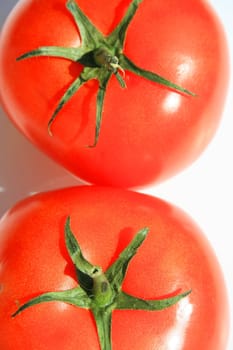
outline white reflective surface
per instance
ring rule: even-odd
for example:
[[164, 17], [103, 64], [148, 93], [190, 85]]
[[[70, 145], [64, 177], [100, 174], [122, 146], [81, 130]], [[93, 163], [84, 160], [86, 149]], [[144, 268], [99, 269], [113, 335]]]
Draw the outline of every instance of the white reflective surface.
[[183, 298], [179, 303], [178, 310], [177, 308], [176, 321], [175, 326], [168, 332], [167, 339], [166, 350], [182, 350], [183, 344], [185, 337], [186, 328], [189, 323], [189, 320], [192, 314], [193, 310], [193, 305], [189, 302], [189, 298]]
[[175, 113], [178, 108], [179, 108], [181, 99], [181, 95], [178, 94], [174, 92], [170, 92], [166, 97], [163, 102], [163, 108], [166, 112], [171, 113]]
[[[215, 250], [225, 275], [231, 304], [231, 314], [233, 319], [233, 284], [232, 265], [233, 209], [233, 80], [231, 76], [229, 93], [221, 125], [213, 141], [201, 157], [190, 167], [181, 174], [158, 186], [149, 188], [143, 191], [168, 200], [182, 208], [191, 215], [207, 235]], [[20, 134], [8, 120], [2, 110], [0, 112], [0, 216], [18, 200], [29, 195], [34, 192], [78, 184], [76, 179], [37, 150]], [[226, 31], [231, 55], [231, 64], [233, 68], [233, 0], [210, 0], [221, 19]], [[15, 0], [0, 0], [0, 27], [7, 14], [16, 2]], [[177, 317], [181, 333], [185, 323], [182, 317], [189, 317], [192, 311], [189, 305], [183, 305], [182, 312]], [[180, 103], [172, 93], [164, 103], [172, 112]], [[181, 349], [178, 336], [171, 331], [170, 338], [170, 349], [175, 350]], [[228, 350], [233, 350], [233, 329], [231, 329]], [[191, 67], [187, 62], [187, 66], [179, 67], [182, 72]]]

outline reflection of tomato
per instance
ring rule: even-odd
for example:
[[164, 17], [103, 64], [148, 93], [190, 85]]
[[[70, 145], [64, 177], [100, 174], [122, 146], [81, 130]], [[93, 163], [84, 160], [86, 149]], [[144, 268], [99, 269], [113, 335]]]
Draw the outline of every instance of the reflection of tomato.
[[71, 350], [81, 349], [85, 343], [85, 349], [98, 349], [98, 341], [94, 323], [89, 311], [58, 302], [52, 302], [32, 306], [14, 318], [10, 318], [19, 305], [31, 298], [45, 292], [67, 290], [77, 285], [75, 272], [64, 243], [64, 225], [67, 215], [71, 216], [71, 226], [86, 259], [106, 270], [140, 229], [147, 226], [149, 230], [148, 236], [129, 265], [122, 289], [127, 293], [144, 299], [163, 298], [175, 292], [192, 289], [191, 293], [175, 305], [160, 311], [113, 311], [112, 330], [113, 349], [130, 349], [215, 350], [224, 350], [226, 343], [227, 321], [227, 305], [224, 284], [218, 263], [208, 243], [196, 225], [184, 212], [172, 205], [158, 199], [142, 194], [120, 190], [85, 186], [36, 195], [21, 202], [6, 214], [0, 223], [0, 286], [0, 350], [42, 350], [46, 349]]
[[[13, 122], [33, 143], [54, 159], [79, 177], [93, 183], [126, 187], [142, 185], [155, 181], [161, 181], [176, 173], [196, 159], [210, 141], [218, 124], [224, 101], [228, 71], [226, 45], [224, 35], [216, 17], [205, 1], [187, 0], [143, 1], [129, 27], [126, 37], [124, 49], [125, 54], [139, 66], [155, 72], [195, 93], [197, 97], [186, 96], [173, 92], [161, 85], [153, 83], [126, 70], [126, 89], [122, 89], [114, 76], [109, 82], [104, 103], [103, 118], [99, 141], [96, 147], [92, 148], [85, 147], [93, 143], [95, 131], [95, 105], [98, 82], [93, 80], [85, 84], [60, 111], [53, 125], [53, 137], [48, 135], [47, 124], [65, 91], [80, 73], [82, 65], [65, 59], [38, 57], [16, 62], [16, 58], [24, 53], [42, 46], [57, 46], [74, 47], [80, 45], [80, 38], [73, 19], [65, 6], [66, 0], [57, 0], [25, 1], [21, 0], [11, 15], [2, 31], [0, 46], [0, 93], [6, 110]], [[111, 0], [89, 1], [77, 0], [79, 5], [102, 33], [108, 35], [121, 19], [130, 4], [130, 0]]]

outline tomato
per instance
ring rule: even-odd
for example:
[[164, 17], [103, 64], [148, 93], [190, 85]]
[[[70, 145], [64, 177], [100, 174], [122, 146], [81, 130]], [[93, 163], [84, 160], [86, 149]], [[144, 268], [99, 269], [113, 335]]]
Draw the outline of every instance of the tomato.
[[200, 229], [188, 215], [174, 205], [151, 196], [121, 189], [86, 186], [79, 186], [34, 195], [20, 202], [5, 214], [0, 223], [0, 350], [35, 350], [54, 349], [58, 350], [99, 349], [99, 341], [92, 313], [88, 310], [60, 301], [44, 302], [30, 306], [16, 316], [17, 309], [30, 300], [48, 292], [63, 292], [78, 286], [75, 269], [67, 249], [64, 231], [65, 222], [70, 218], [70, 229], [78, 242], [84, 258], [93, 264], [102, 267], [104, 273], [115, 262], [121, 252], [127, 247], [138, 232], [147, 227], [148, 231], [146, 238], [129, 264], [122, 286], [122, 291], [135, 297], [148, 300], [169, 298], [188, 292], [185, 296], [172, 306], [159, 311], [131, 310], [112, 310], [112, 349], [155, 349], [192, 350], [196, 349], [225, 350], [228, 327], [228, 303], [222, 273], [212, 248]]
[[[6, 111], [15, 125], [36, 145], [47, 154], [81, 179], [91, 183], [125, 187], [140, 186], [164, 180], [181, 170], [195, 160], [211, 140], [218, 126], [226, 92], [228, 72], [228, 62], [226, 44], [222, 29], [214, 13], [205, 1], [189, 1], [181, 0], [178, 4], [172, 0], [160, 1], [134, 1], [141, 3], [127, 30], [123, 50], [126, 55], [139, 66], [162, 76], [194, 93], [196, 97], [181, 93], [132, 73], [125, 65], [125, 83], [128, 88], [122, 89], [115, 78], [111, 75], [105, 95], [100, 135], [96, 147], [87, 147], [93, 144], [95, 137], [97, 80], [92, 78], [72, 96], [59, 112], [57, 118], [52, 127], [52, 136], [48, 134], [47, 125], [67, 89], [81, 73], [83, 66], [75, 60], [56, 57], [38, 57], [20, 61], [15, 60], [28, 51], [45, 46], [53, 46], [78, 48], [82, 47], [81, 36], [74, 19], [66, 7], [66, 0], [21, 0], [10, 15], [2, 31], [0, 46], [0, 95]], [[132, 0], [97, 1], [78, 0], [78, 4], [99, 31], [107, 38], [123, 17]]]
[[[92, 79], [94, 73], [87, 72], [85, 77], [88, 81], [75, 92], [71, 91], [68, 103], [58, 106], [66, 91], [82, 73], [83, 66], [75, 57], [82, 44], [81, 36], [74, 19], [66, 5], [66, 0], [20, 0], [2, 29], [0, 44], [0, 93], [3, 105], [10, 118], [23, 134], [44, 152], [81, 179], [94, 184], [124, 187], [142, 186], [162, 181], [179, 172], [196, 160], [211, 140], [218, 126], [225, 99], [228, 76], [228, 55], [225, 37], [218, 19], [206, 1], [191, 0], [141, 1], [133, 0], [137, 4], [138, 8], [127, 29], [122, 49], [115, 52], [122, 60], [117, 64], [111, 61], [108, 66], [106, 79], [99, 83], [97, 79]], [[104, 38], [108, 37], [126, 14], [132, 0], [106, 0], [94, 1], [77, 0], [77, 3], [93, 25]], [[122, 50], [125, 55], [139, 67], [154, 72], [175, 84], [182, 87], [195, 96], [150, 81], [130, 71], [128, 64], [122, 55]], [[69, 51], [70, 59], [55, 57], [33, 57], [24, 60], [15, 60], [26, 53], [44, 47], [74, 48]], [[58, 107], [57, 116], [51, 128], [52, 137], [48, 131], [48, 123]], [[101, 116], [101, 127], [97, 143], [96, 119]], [[96, 66], [93, 68], [100, 76], [104, 70]], [[99, 112], [96, 110], [96, 97], [99, 91]], [[108, 84], [104, 93], [106, 80]], [[91, 58], [87, 54], [86, 61]], [[100, 100], [104, 102], [102, 109]]]

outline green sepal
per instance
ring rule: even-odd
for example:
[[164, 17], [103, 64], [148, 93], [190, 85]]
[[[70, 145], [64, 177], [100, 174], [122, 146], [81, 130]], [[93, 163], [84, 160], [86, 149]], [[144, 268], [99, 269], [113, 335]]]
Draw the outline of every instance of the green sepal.
[[99, 137], [102, 120], [104, 101], [105, 96], [106, 92], [107, 85], [111, 76], [111, 73], [107, 71], [103, 71], [99, 78], [99, 86], [97, 95], [96, 112], [96, 116], [95, 133], [95, 137], [94, 142], [91, 146], [90, 144], [89, 147], [95, 147], [97, 144]]
[[42, 294], [37, 297], [31, 299], [27, 302], [19, 307], [16, 311], [16, 312], [12, 314], [12, 318], [16, 316], [20, 313], [28, 308], [33, 306], [39, 304], [47, 302], [62, 302], [82, 308], [87, 309], [89, 309], [91, 304], [90, 299], [82, 288], [78, 286], [73, 289], [62, 291], [54, 292], [50, 292]]
[[121, 289], [122, 284], [126, 274], [127, 268], [129, 264], [130, 261], [136, 253], [138, 249], [141, 245], [145, 239], [150, 229], [146, 228], [142, 228], [136, 235], [126, 248], [122, 251], [117, 260], [109, 267], [105, 273], [106, 276], [112, 287], [115, 292], [119, 292]]
[[17, 61], [23, 60], [25, 59], [32, 58], [40, 56], [51, 57], [55, 57], [67, 59], [75, 62], [79, 60], [83, 55], [84, 53], [82, 47], [78, 48], [65, 47], [53, 46], [43, 46], [25, 53], [16, 58]]
[[88, 275], [91, 279], [95, 274], [97, 272], [102, 271], [100, 267], [92, 264], [85, 259], [83, 255], [80, 247], [77, 240], [72, 232], [70, 225], [70, 217], [68, 217], [65, 224], [65, 239], [66, 247], [74, 265], [78, 273], [79, 271], [84, 275]]
[[122, 54], [121, 53], [119, 60], [121, 67], [126, 70], [130, 71], [135, 74], [142, 77], [155, 83], [157, 83], [171, 89], [191, 96], [195, 96], [197, 95], [188, 90], [176, 84], [175, 84], [161, 76], [157, 74], [147, 70], [145, 70], [135, 65], [126, 55]]
[[128, 27], [134, 17], [137, 10], [138, 10], [139, 4], [144, 0], [133, 0], [129, 6], [121, 21], [120, 22], [110, 35], [107, 37], [107, 41], [110, 46], [118, 46], [118, 47], [123, 49], [127, 32]]
[[102, 34], [93, 24], [80, 8], [74, 0], [68, 0], [66, 4], [67, 9], [69, 10], [72, 15], [78, 29], [80, 33], [82, 44], [83, 49], [87, 52], [93, 50], [98, 47], [97, 44], [101, 43], [103, 40], [103, 36]]
[[140, 310], [155, 311], [162, 310], [171, 306], [177, 303], [182, 299], [187, 296], [191, 293], [190, 289], [189, 291], [176, 295], [172, 297], [153, 300], [147, 300], [138, 298], [130, 295], [121, 291], [117, 296], [115, 301], [116, 305], [116, 309], [127, 310]]
[[115, 73], [114, 73], [121, 87], [124, 88], [126, 87], [126, 84], [123, 77], [120, 75], [118, 71]]
[[62, 97], [59, 102], [50, 119], [47, 126], [48, 130], [48, 133], [52, 136], [53, 134], [51, 130], [51, 127], [58, 114], [63, 107], [72, 97], [78, 90], [86, 81], [81, 78], [81, 76], [80, 76], [71, 84]]

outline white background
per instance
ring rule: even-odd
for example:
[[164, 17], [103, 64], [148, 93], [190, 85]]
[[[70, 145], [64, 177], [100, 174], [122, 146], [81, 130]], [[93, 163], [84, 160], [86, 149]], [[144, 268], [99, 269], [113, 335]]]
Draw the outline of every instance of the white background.
[[[231, 313], [233, 320], [233, 251], [232, 237], [233, 233], [233, 80], [231, 76], [229, 91], [224, 113], [220, 127], [214, 139], [201, 157], [190, 167], [177, 176], [158, 186], [143, 191], [167, 200], [179, 206], [192, 216], [208, 237], [218, 257], [224, 273], [229, 294]], [[77, 180], [33, 147], [11, 124], [0, 109], [0, 216], [18, 200], [29, 195], [30, 193], [77, 184]], [[210, 0], [222, 21], [227, 36], [231, 59], [231, 65], [233, 68], [233, 0]], [[9, 11], [17, 1], [14, 0], [0, 0], [0, 27]], [[228, 350], [233, 350], [233, 326], [231, 328]]]

